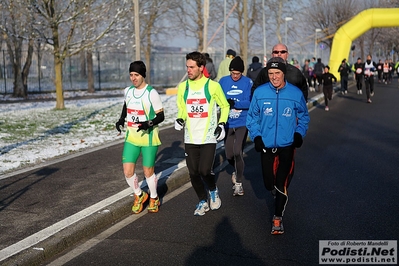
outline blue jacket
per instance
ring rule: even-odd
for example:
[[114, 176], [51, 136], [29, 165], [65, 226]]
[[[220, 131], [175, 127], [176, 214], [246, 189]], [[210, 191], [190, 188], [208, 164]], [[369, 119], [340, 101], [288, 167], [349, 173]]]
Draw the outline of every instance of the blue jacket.
[[248, 128], [251, 139], [254, 140], [256, 136], [261, 136], [264, 144], [268, 148], [273, 148], [286, 147], [292, 145], [294, 133], [298, 132], [304, 137], [307, 131], [310, 119], [306, 103], [302, 93], [297, 87], [287, 82], [283, 88], [276, 90], [269, 82], [258, 87], [253, 94], [251, 104], [247, 116], [246, 126]]
[[230, 75], [221, 78], [219, 82], [224, 92], [227, 99], [233, 99], [235, 102], [234, 109], [231, 109], [230, 111], [228, 120], [226, 124], [226, 128], [233, 128], [242, 127], [246, 126], [246, 119], [251, 99], [251, 90], [253, 83], [251, 79], [245, 76], [241, 76], [240, 80], [234, 81]]

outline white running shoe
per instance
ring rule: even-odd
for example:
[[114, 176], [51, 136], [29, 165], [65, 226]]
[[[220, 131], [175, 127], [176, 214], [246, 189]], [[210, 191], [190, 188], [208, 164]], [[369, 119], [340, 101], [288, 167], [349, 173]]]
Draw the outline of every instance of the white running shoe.
[[218, 188], [214, 189], [216, 190], [210, 191], [209, 190], [210, 200], [210, 209], [212, 210], [216, 210], [220, 208], [221, 204], [221, 200], [219, 196]]
[[329, 111], [329, 107], [327, 105], [325, 108], [325, 111]]
[[236, 183], [234, 187], [233, 197], [234, 196], [242, 196], [244, 195], [244, 191], [242, 185], [242, 183]]
[[204, 200], [200, 201], [196, 206], [196, 210], [195, 208], [194, 215], [197, 216], [201, 216], [205, 215], [205, 213], [209, 211], [209, 207], [208, 203]]

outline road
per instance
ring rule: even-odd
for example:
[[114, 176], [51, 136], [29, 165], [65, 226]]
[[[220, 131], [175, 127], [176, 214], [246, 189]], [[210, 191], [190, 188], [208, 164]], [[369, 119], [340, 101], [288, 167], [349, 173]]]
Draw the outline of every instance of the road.
[[289, 190], [289, 200], [284, 217], [285, 235], [270, 235], [273, 199], [265, 189], [261, 180], [259, 155], [252, 149], [247, 148], [244, 187], [245, 193], [244, 197], [232, 197], [230, 176], [231, 169], [217, 167], [218, 185], [221, 193], [222, 209], [208, 212], [204, 217], [194, 217], [193, 213], [197, 199], [189, 183], [166, 196], [158, 214], [131, 215], [95, 237], [62, 254], [49, 265], [248, 265], [319, 265], [319, 240], [397, 240], [399, 233], [399, 203], [397, 193], [399, 186], [399, 125], [396, 115], [396, 104], [399, 96], [396, 78], [391, 85], [377, 84], [372, 104], [367, 104], [365, 95], [357, 95], [352, 87], [347, 95], [338, 95], [331, 101], [329, 113], [321, 106], [317, 106], [311, 112], [310, 128], [302, 146], [296, 153], [297, 168]]
[[[241, 197], [232, 197], [230, 178], [231, 169], [225, 169], [222, 156], [217, 156], [215, 163], [222, 203], [221, 210], [208, 212], [204, 217], [194, 217], [193, 213], [197, 200], [193, 191], [186, 179], [180, 184], [162, 186], [163, 203], [158, 214], [127, 215], [132, 201], [123, 177], [120, 159], [122, 148], [121, 143], [85, 153], [0, 180], [1, 201], [0, 210], [0, 262], [3, 254], [14, 254], [24, 245], [29, 248], [6, 261], [4, 265], [131, 265], [142, 262], [146, 265], [236, 265], [246, 263], [253, 265], [318, 265], [319, 240], [367, 240], [396, 239], [399, 234], [397, 225], [399, 206], [396, 194], [398, 187], [398, 140], [399, 126], [394, 114], [399, 91], [396, 78], [393, 84], [387, 85], [378, 84], [372, 105], [366, 103], [365, 95], [357, 95], [352, 86], [347, 95], [335, 95], [327, 113], [322, 105], [312, 108], [310, 128], [303, 147], [297, 150], [297, 166], [295, 176], [289, 190], [289, 200], [284, 218], [285, 234], [281, 236], [270, 236], [270, 222], [273, 212], [273, 200], [261, 182], [259, 156], [249, 144], [246, 148], [245, 195]], [[176, 170], [176, 164], [184, 158], [182, 133], [166, 127], [162, 132], [163, 144], [158, 155], [156, 169], [158, 173]], [[37, 241], [45, 232], [48, 236], [44, 241]], [[73, 221], [77, 214], [81, 215], [80, 222]], [[66, 227], [54, 228], [63, 221]], [[142, 175], [140, 166], [137, 174]], [[53, 255], [63, 250], [63, 254]]]

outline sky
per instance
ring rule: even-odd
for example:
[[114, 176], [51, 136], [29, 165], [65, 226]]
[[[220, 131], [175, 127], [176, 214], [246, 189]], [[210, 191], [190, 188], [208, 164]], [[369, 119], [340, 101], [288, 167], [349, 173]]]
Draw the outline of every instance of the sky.
[[[66, 110], [62, 111], [55, 109], [55, 94], [31, 95], [30, 99], [36, 98], [36, 101], [22, 102], [15, 102], [19, 99], [7, 97], [9, 103], [5, 103], [5, 98], [0, 96], [0, 179], [14, 171], [45, 163], [52, 159], [97, 147], [123, 141], [124, 134], [119, 135], [115, 128], [115, 123], [119, 118], [123, 104], [123, 90], [115, 91], [97, 91], [95, 95], [102, 94], [109, 97], [102, 98], [82, 99], [77, 100], [71, 98], [77, 96], [93, 96], [87, 92], [64, 92]], [[176, 96], [161, 94], [165, 116], [165, 121], [161, 123], [160, 127], [174, 124], [177, 112]], [[46, 98], [54, 100], [45, 101]]]

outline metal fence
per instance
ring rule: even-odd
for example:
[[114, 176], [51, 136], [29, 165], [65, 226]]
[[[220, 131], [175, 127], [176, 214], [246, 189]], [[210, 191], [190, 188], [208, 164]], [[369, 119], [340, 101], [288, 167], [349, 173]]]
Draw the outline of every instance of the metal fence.
[[[92, 52], [95, 90], [100, 90], [122, 88], [131, 85], [128, 72], [129, 65], [133, 60], [134, 54], [125, 52], [102, 52], [96, 51]], [[151, 71], [151, 80], [149, 83], [156, 88], [163, 88], [176, 86], [186, 73], [185, 60], [186, 51], [164, 52], [156, 51], [151, 56], [151, 69], [146, 71]], [[35, 52], [33, 56], [28, 79], [28, 93], [55, 92], [54, 77], [54, 63], [52, 51], [49, 49], [43, 49]], [[63, 68], [63, 91], [74, 90], [87, 90], [88, 86], [87, 77], [87, 69], [84, 55], [79, 54], [68, 58], [64, 61]], [[2, 50], [0, 62], [0, 95], [12, 94], [14, 85], [13, 70], [7, 50]], [[215, 62], [220, 62], [223, 58], [222, 53], [216, 53], [211, 55]], [[23, 54], [23, 63], [26, 56], [26, 51]]]
[[[108, 51], [95, 51], [92, 53], [95, 90], [100, 90], [124, 88], [131, 85], [128, 72], [129, 64], [133, 61], [134, 53], [106, 50]], [[155, 50], [151, 55], [151, 68], [146, 71], [151, 73], [151, 81], [146, 81], [156, 88], [162, 90], [163, 88], [176, 86], [186, 73], [185, 56], [189, 51], [185, 49], [176, 48], [172, 49], [168, 49], [162, 50]], [[55, 92], [54, 77], [54, 63], [52, 50], [42, 46], [41, 49], [37, 49], [33, 55], [32, 62], [29, 73], [28, 82], [28, 94], [34, 93], [51, 92]], [[68, 58], [64, 61], [63, 68], [63, 91], [69, 91], [88, 90], [86, 57], [83, 53]], [[2, 49], [0, 56], [0, 95], [12, 94], [14, 81], [12, 65], [6, 49]], [[302, 66], [305, 58], [311, 58], [310, 54], [292, 51], [289, 56], [296, 58]], [[216, 69], [224, 57], [224, 52], [217, 52], [209, 53], [214, 62]], [[263, 57], [259, 51], [257, 55], [263, 62]], [[250, 64], [253, 52], [246, 61]], [[26, 55], [26, 50], [22, 55], [24, 63]]]

